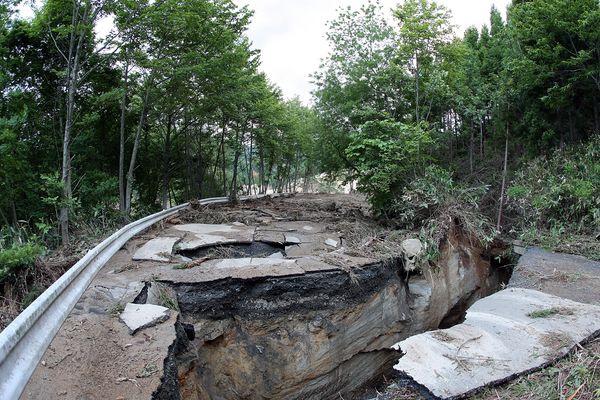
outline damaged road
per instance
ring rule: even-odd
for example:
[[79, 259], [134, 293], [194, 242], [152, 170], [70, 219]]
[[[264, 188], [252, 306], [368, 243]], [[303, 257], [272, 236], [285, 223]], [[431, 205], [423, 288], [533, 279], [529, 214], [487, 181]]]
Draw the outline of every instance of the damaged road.
[[477, 302], [469, 309], [464, 322], [448, 329], [429, 332], [414, 336], [396, 344], [394, 348], [404, 354], [393, 368], [412, 379], [432, 395], [441, 399], [457, 399], [466, 397], [486, 386], [501, 384], [519, 376], [552, 364], [578, 345], [600, 335], [600, 307], [576, 302], [528, 289], [510, 288], [499, 292]]
[[[392, 372], [392, 366], [400, 355], [391, 346], [413, 335], [461, 321], [467, 308], [478, 300], [490, 295], [507, 283], [511, 272], [493, 260], [503, 249], [482, 249], [454, 225], [441, 245], [438, 262], [414, 272], [401, 255], [402, 234], [382, 227], [368, 215], [366, 202], [355, 196], [305, 195], [292, 197], [251, 201], [233, 205], [190, 208], [131, 241], [104, 266], [63, 326], [27, 386], [22, 398], [101, 399], [109, 398], [164, 399], [307, 399], [360, 398]], [[145, 310], [135, 304], [150, 307], [149, 314], [137, 315]], [[138, 323], [126, 325], [127, 320]]]

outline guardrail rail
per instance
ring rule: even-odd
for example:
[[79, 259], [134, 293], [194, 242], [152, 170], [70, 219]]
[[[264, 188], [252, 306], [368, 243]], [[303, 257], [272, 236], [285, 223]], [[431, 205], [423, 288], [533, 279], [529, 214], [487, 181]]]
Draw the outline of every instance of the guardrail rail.
[[[99, 271], [124, 244], [134, 236], [160, 221], [171, 216], [188, 207], [190, 203], [185, 203], [138, 220], [123, 227], [91, 250], [44, 292], [0, 333], [0, 396], [3, 400], [18, 399], [46, 350], [65, 320]], [[200, 205], [226, 203], [230, 200], [226, 197], [216, 197], [199, 200]], [[267, 195], [243, 196], [239, 200], [258, 199]]]

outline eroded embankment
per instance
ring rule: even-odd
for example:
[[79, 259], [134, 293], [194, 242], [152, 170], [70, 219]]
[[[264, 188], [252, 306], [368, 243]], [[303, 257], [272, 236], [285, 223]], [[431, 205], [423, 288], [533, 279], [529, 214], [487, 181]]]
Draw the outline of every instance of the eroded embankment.
[[[417, 272], [406, 273], [400, 248], [410, 233], [383, 228], [368, 215], [366, 203], [355, 197], [311, 195], [255, 201], [212, 208], [190, 208], [127, 243], [101, 270], [62, 327], [31, 378], [23, 398], [98, 399], [110, 398], [137, 399], [321, 399], [358, 398], [382, 381], [400, 355], [389, 349], [397, 342], [414, 334], [459, 322], [469, 304], [497, 290], [508, 278], [505, 269], [492, 262], [502, 249], [484, 250], [462, 231], [459, 223], [452, 226], [441, 244], [439, 260]], [[132, 331], [135, 320], [146, 318], [143, 308], [171, 315]]]
[[438, 264], [407, 279], [401, 263], [376, 263], [353, 269], [351, 273], [340, 270], [312, 272], [299, 276], [249, 279], [224, 279], [217, 282], [168, 283], [175, 291], [183, 319], [194, 327], [195, 338], [176, 354], [181, 397], [186, 399], [314, 399], [358, 398], [365, 387], [391, 373], [391, 364], [400, 356], [389, 348], [398, 341], [424, 331], [460, 322], [467, 308], [477, 300], [498, 290], [509, 279], [509, 272], [492, 264], [492, 254], [474, 245], [462, 235], [459, 227], [455, 227], [443, 243]]

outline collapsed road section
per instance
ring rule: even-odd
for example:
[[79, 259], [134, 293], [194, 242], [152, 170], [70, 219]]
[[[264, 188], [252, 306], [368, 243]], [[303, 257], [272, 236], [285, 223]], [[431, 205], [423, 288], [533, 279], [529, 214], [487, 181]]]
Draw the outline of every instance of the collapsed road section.
[[382, 227], [369, 216], [365, 202], [354, 196], [307, 195], [294, 197], [250, 201], [239, 204], [189, 208], [127, 243], [102, 269], [75, 308], [44, 355], [22, 397], [26, 399], [54, 398], [69, 399], [309, 399], [360, 398], [384, 379], [400, 356], [391, 346], [418, 333], [462, 322], [468, 307], [506, 284], [511, 273], [496, 260], [503, 248], [485, 249], [462, 230], [460, 224], [452, 224], [442, 240], [436, 262], [415, 267], [421, 250], [410, 234]]

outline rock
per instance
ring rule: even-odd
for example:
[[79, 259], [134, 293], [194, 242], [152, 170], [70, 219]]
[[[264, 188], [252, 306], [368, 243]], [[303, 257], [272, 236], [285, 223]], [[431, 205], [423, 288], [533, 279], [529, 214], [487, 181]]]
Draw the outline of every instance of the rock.
[[443, 399], [461, 398], [491, 384], [500, 384], [521, 375], [543, 367], [562, 357], [577, 344], [590, 338], [600, 332], [600, 307], [575, 302], [528, 289], [506, 289], [475, 303], [468, 311], [465, 322], [449, 329], [430, 332], [411, 337], [394, 345], [394, 349], [402, 351], [404, 355], [394, 367], [428, 389], [433, 395]]
[[407, 239], [402, 242], [401, 245], [404, 261], [404, 267], [406, 271], [413, 271], [417, 268], [416, 264], [419, 258], [423, 251], [423, 246], [420, 240], [416, 239]]
[[328, 238], [324, 243], [329, 246], [336, 248], [337, 248], [338, 242], [336, 240]]
[[289, 235], [285, 235], [285, 242], [289, 244], [299, 244], [303, 242], [297, 237]]
[[511, 243], [513, 244], [513, 249], [514, 253], [515, 253], [522, 256], [523, 255], [524, 255], [527, 250], [527, 245], [523, 242], [519, 240], [515, 240]]
[[134, 253], [133, 260], [142, 261], [155, 261], [168, 262], [170, 259], [174, 245], [181, 239], [177, 237], [158, 237], [147, 242]]
[[140, 330], [154, 326], [167, 320], [170, 315], [170, 311], [168, 308], [160, 306], [148, 304], [138, 304], [128, 303], [125, 307], [124, 311], [120, 314], [120, 320], [128, 326], [130, 335], [133, 335]]

